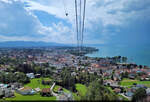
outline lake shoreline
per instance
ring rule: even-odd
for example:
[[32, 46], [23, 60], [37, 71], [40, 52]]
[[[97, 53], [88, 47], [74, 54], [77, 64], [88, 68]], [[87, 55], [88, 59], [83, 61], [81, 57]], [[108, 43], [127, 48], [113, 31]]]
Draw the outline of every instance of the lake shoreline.
[[[114, 47], [110, 46], [112, 47], [106, 46], [91, 46], [94, 47], [99, 50], [97, 51], [95, 51], [91, 53], [86, 54], [85, 56], [92, 57], [104, 57], [102, 58], [110, 57], [119, 56], [123, 56], [128, 58], [128, 63], [133, 63], [138, 65], [142, 65], [145, 66], [143, 65], [150, 67], [150, 62], [149, 64], [150, 58], [150, 53], [141, 53], [144, 52], [145, 49], [139, 48], [138, 47], [134, 49], [134, 47], [127, 48], [125, 47], [120, 47], [112, 46]], [[147, 49], [150, 50], [150, 48]]]

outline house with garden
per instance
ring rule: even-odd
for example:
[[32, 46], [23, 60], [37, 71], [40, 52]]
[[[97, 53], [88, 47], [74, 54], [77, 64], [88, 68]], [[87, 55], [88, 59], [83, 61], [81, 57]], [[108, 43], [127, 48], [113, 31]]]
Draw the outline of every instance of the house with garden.
[[4, 96], [4, 92], [0, 87], [0, 98], [3, 98]]
[[0, 98], [7, 97], [7, 98], [12, 97], [14, 97], [15, 96], [13, 91], [9, 88], [4, 89], [0, 88]]
[[36, 91], [29, 87], [23, 87], [15, 91], [18, 93], [22, 95], [32, 95], [36, 93]]
[[48, 96], [46, 97], [52, 96], [50, 89], [51, 88], [43, 88], [40, 93], [41, 96]]

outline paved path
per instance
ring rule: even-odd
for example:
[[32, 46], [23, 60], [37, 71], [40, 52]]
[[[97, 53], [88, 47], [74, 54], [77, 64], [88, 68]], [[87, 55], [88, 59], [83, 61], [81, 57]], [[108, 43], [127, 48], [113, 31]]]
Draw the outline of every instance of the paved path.
[[121, 96], [128, 98], [126, 99], [131, 100], [131, 98], [126, 96], [122, 93], [119, 95], [123, 95]]
[[56, 84], [54, 82], [52, 86], [50, 89], [52, 93], [53, 96], [56, 96], [57, 100], [67, 100], [69, 99], [65, 96], [60, 94], [58, 94], [54, 92], [53, 93], [53, 88], [54, 88]]
[[58, 97], [56, 96], [60, 96], [59, 95], [53, 92], [53, 88], [55, 87], [55, 83], [53, 83], [52, 87], [50, 89], [52, 93], [52, 95]]

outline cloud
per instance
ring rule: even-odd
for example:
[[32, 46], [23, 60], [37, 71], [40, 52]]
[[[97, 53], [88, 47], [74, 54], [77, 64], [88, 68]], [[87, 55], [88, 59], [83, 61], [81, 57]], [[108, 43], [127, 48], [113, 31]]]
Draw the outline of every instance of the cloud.
[[123, 4], [125, 8], [123, 10], [127, 12], [130, 11], [128, 12], [137, 11], [144, 10], [149, 8], [150, 2], [149, 0], [145, 0], [144, 2], [140, 0], [131, 0], [133, 1], [125, 2]]
[[28, 40], [26, 39], [29, 38], [29, 40], [33, 40], [33, 41], [37, 40], [41, 41], [52, 42], [66, 43], [67, 40], [70, 41], [67, 39], [66, 39], [67, 37], [71, 39], [72, 37], [73, 36], [69, 35], [70, 31], [68, 27], [64, 25], [60, 22], [55, 23], [51, 22], [49, 22], [53, 25], [48, 27], [43, 25], [37, 17], [37, 16], [32, 13], [34, 12], [31, 12], [24, 8], [24, 4], [22, 2], [18, 1], [12, 1], [11, 3], [9, 2], [4, 1], [0, 1], [0, 10], [1, 14], [0, 19], [0, 35], [1, 41], [6, 40], [4, 41], [8, 40], [8, 41], [12, 39], [17, 40], [23, 40], [24, 37], [24, 40]]
[[16, 36], [22, 35], [26, 35], [30, 36], [30, 35], [34, 36], [36, 35], [36, 31], [40, 22], [39, 23], [37, 19], [36, 21], [36, 18], [27, 12], [26, 11], [23, 7], [23, 4], [19, 3], [20, 2], [7, 3], [0, 2], [0, 10], [1, 14], [0, 19], [0, 27], [1, 25], [0, 34], [1, 34], [9, 36], [18, 35]]
[[[75, 43], [76, 41], [75, 28], [75, 19], [74, 0], [2, 0], [0, 2], [0, 11], [2, 16], [0, 18], [0, 35], [9, 37], [16, 36], [24, 36], [32, 38], [36, 38], [36, 40], [45, 41], [49, 42], [49, 41], [65, 43]], [[137, 25], [139, 20], [140, 21], [146, 22], [150, 21], [150, 9], [149, 4], [150, 6], [150, 1], [148, 0], [143, 1], [139, 0], [87, 0], [86, 13], [86, 18], [85, 25], [86, 25], [84, 41], [86, 43], [110, 43], [110, 41], [114, 38], [119, 35], [122, 35], [123, 32], [121, 30], [128, 28], [128, 27]], [[65, 11], [69, 13], [68, 17], [65, 16]], [[136, 33], [136, 29], [135, 32], [133, 33]], [[65, 3], [65, 8], [64, 6]]]
[[10, 0], [0, 0], [3, 2], [8, 3], [12, 3], [12, 1]]

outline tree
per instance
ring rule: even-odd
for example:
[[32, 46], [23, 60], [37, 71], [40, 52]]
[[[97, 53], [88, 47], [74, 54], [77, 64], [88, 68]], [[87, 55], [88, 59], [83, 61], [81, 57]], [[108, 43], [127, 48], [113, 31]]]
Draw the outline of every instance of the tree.
[[128, 78], [129, 73], [127, 72], [123, 72], [125, 73], [121, 73], [121, 78], [123, 79], [124, 78]]
[[115, 56], [113, 57], [112, 58], [115, 63], [120, 63], [121, 61], [121, 56]]
[[141, 88], [137, 89], [132, 98], [133, 101], [138, 102], [142, 101], [147, 95], [146, 94], [146, 90], [144, 88]]
[[42, 70], [40, 66], [36, 66], [34, 69], [37, 74], [41, 74], [42, 72]]
[[30, 82], [30, 79], [22, 72], [18, 72], [16, 76], [15, 77], [15, 78], [17, 82], [25, 84]]
[[139, 65], [139, 68], [142, 69], [144, 67], [141, 65]]
[[69, 69], [65, 68], [61, 73], [62, 82], [60, 84], [64, 87], [68, 89], [70, 89], [70, 90], [75, 92], [76, 91], [75, 88], [75, 77], [73, 76], [71, 76], [71, 71], [70, 73]]
[[25, 83], [29, 83], [30, 81], [30, 80], [24, 73], [20, 72], [16, 73], [8, 72], [7, 74], [5, 73], [0, 73], [0, 82], [8, 84], [9, 83], [17, 82], [25, 84]]
[[117, 100], [118, 98], [115, 94], [111, 94], [113, 93], [106, 87], [102, 85], [101, 86], [99, 82], [95, 80], [94, 82], [93, 80], [92, 84], [91, 82], [87, 90], [87, 92], [85, 96], [81, 97], [81, 100], [95, 101], [96, 100], [108, 101]]
[[121, 56], [118, 56], [117, 60], [120, 64], [121, 60]]
[[125, 63], [127, 62], [127, 57], [122, 57], [122, 62]]

